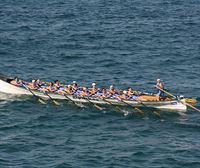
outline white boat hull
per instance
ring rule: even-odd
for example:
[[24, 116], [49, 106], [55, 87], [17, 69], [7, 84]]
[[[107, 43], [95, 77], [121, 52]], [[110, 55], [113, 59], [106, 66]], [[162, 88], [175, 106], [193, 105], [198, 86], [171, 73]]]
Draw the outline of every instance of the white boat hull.
[[[143, 101], [142, 104], [139, 102], [138, 101], [126, 100], [125, 102], [132, 105], [138, 107], [142, 107], [144, 103], [145, 105], [145, 106], [154, 108], [163, 109], [173, 110], [185, 112], [187, 110], [187, 106], [183, 103], [179, 101], [175, 100], [171, 101]], [[31, 92], [24, 88], [15, 86], [5, 81], [0, 79], [0, 92], [8, 94], [17, 95], [17, 96], [22, 95], [28, 95], [33, 96], [33, 94]], [[59, 94], [53, 93], [49, 93], [49, 94], [53, 99], [62, 100], [69, 100], [64, 96]], [[78, 98], [74, 96], [70, 95], [67, 95], [70, 99], [76, 102], [87, 103], [89, 101], [83, 98]], [[90, 98], [90, 101], [97, 104], [109, 104], [109, 103], [101, 99], [96, 98], [94, 97]], [[106, 100], [115, 105], [120, 105], [125, 106], [126, 104], [122, 102], [115, 99], [106, 99]], [[40, 97], [45, 99], [49, 99], [49, 97], [43, 93], [41, 92], [32, 90], [34, 94]]]

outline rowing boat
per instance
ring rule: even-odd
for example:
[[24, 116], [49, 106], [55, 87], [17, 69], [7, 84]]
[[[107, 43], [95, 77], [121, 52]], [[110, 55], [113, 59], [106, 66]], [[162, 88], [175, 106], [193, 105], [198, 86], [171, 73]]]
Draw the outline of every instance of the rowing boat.
[[[173, 111], [177, 111], [186, 112], [187, 108], [188, 107], [184, 104], [185, 100], [185, 99], [180, 100], [176, 100], [156, 101], [142, 101], [142, 103], [138, 101], [134, 100], [124, 100], [123, 102], [116, 99], [108, 98], [107, 98], [104, 100], [101, 99], [96, 97], [88, 97], [88, 98], [92, 103], [99, 104], [109, 104], [108, 102], [112, 103], [114, 105], [124, 106], [127, 104], [126, 103], [136, 107], [140, 107], [144, 105], [147, 107], [157, 108], [162, 110], [163, 109], [171, 110]], [[8, 78], [4, 76], [0, 76], [0, 92], [3, 93], [15, 95], [20, 96], [20, 95], [24, 95], [33, 96], [33, 94], [25, 88], [16, 86], [9, 83], [9, 78]], [[75, 102], [86, 103], [88, 103], [88, 100], [84, 98], [78, 97], [71, 95], [67, 95], [67, 97], [66, 96], [55, 93], [48, 93], [50, 94], [46, 95], [42, 92], [40, 92], [36, 90], [32, 90], [32, 91], [35, 95], [44, 99], [49, 99], [48, 95], [53, 99], [58, 100], [69, 100], [66, 98], [68, 97]]]

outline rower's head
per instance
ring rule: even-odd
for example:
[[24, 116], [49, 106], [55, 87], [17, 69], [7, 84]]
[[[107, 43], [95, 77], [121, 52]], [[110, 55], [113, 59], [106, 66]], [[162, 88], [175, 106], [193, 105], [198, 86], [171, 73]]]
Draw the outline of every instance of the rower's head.
[[78, 85], [76, 81], [73, 81], [72, 84], [73, 87], [77, 87]]
[[67, 88], [70, 90], [72, 90], [72, 86], [71, 85], [67, 85]]
[[125, 91], [124, 89], [123, 94], [126, 95], [127, 93], [126, 89]]
[[33, 78], [32, 83], [35, 83], [37, 81], [34, 79]]
[[17, 83], [18, 79], [19, 81], [18, 77], [14, 77], [13, 81], [14, 79]]
[[92, 87], [96, 87], [96, 83], [92, 83]]
[[128, 91], [132, 91], [134, 90], [130, 87], [128, 87]]
[[110, 85], [110, 90], [113, 90], [114, 89], [113, 85]]
[[51, 81], [49, 85], [52, 86], [55, 84], [52, 82]]
[[159, 79], [157, 79], [157, 83], [160, 83], [162, 81]]
[[56, 83], [54, 84], [60, 84], [60, 81], [58, 80], [53, 81]]
[[37, 79], [36, 82], [39, 83], [40, 83], [40, 79]]

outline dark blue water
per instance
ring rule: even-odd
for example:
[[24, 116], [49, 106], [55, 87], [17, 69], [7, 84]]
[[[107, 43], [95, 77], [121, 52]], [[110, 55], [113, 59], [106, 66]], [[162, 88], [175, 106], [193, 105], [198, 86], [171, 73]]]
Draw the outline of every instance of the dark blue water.
[[[28, 80], [36, 77], [48, 81], [58, 79], [64, 83], [68, 83], [74, 80], [78, 81], [81, 85], [90, 85], [92, 81], [103, 87], [113, 84], [120, 89], [129, 86], [145, 91], [155, 91], [153, 85], [157, 78], [161, 78], [164, 82], [167, 89], [174, 94], [182, 94], [186, 96], [199, 98], [200, 80], [200, 1], [195, 0], [187, 1], [170, 0], [166, 1], [157, 0], [153, 1], [149, 0], [144, 1], [134, 0], [105, 0], [52, 0], [48, 1], [40, 0], [20, 1], [14, 0], [0, 1], [0, 72], [20, 77]], [[136, 167], [140, 168], [147, 167], [171, 167], [178, 168], [186, 167], [195, 168], [200, 167], [200, 142], [200, 114], [192, 110], [188, 110], [187, 115], [173, 114], [167, 111], [163, 112], [160, 119], [149, 111], [143, 115], [132, 113], [132, 109], [128, 109], [129, 113], [126, 117], [111, 107], [101, 111], [89, 106], [79, 108], [67, 102], [63, 102], [57, 107], [50, 102], [46, 105], [42, 105], [32, 98], [5, 98], [5, 95], [1, 95], [0, 108], [0, 167], [83, 167]]]

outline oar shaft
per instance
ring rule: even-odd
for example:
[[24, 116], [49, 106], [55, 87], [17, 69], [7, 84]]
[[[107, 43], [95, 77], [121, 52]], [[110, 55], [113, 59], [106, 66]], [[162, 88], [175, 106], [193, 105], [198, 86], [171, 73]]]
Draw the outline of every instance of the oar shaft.
[[[49, 97], [50, 100], [56, 105], [60, 105], [60, 103], [53, 99], [47, 92], [43, 91], [42, 92], [43, 94]], [[40, 88], [41, 88], [41, 86], [37, 86]]]
[[198, 109], [195, 107], [186, 102], [183, 102], [184, 104], [199, 112], [200, 112], [200, 109]]
[[176, 98], [176, 96], [175, 96], [163, 89], [157, 86], [156, 87], [156, 88], [162, 91], [172, 97]]
[[26, 88], [34, 97], [38, 98], [39, 102], [43, 103], [41, 104], [46, 104], [43, 100], [32, 91], [29, 87], [24, 84], [22, 86]]
[[120, 112], [123, 110], [117, 106], [116, 106], [112, 103], [109, 101], [105, 99], [107, 98], [102, 98], [102, 100], [106, 102], [106, 103], [111, 105], [112, 106], [117, 110]]
[[95, 107], [100, 110], [104, 109], [103, 108], [99, 106], [95, 103], [94, 104], [91, 100], [90, 101], [88, 97], [84, 98], [89, 102]]

